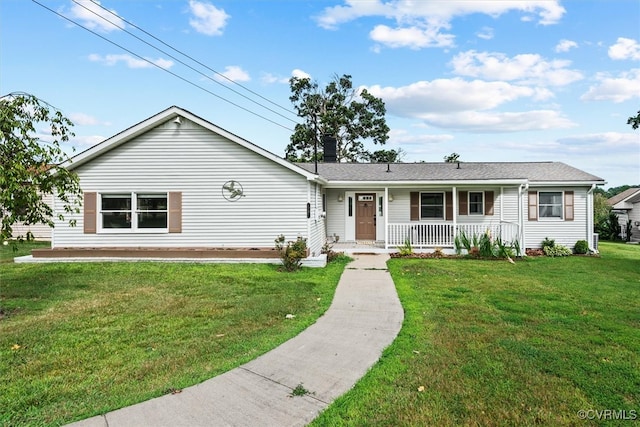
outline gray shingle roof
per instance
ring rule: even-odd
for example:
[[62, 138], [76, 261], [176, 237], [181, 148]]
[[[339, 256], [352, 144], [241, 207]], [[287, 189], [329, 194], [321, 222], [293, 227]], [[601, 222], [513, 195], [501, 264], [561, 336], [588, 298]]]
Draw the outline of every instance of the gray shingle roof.
[[[608, 204], [612, 206], [630, 197], [635, 195], [635, 193], [639, 193], [640, 195], [640, 187], [632, 187], [616, 195], [608, 199]], [[632, 198], [635, 199], [635, 197]]]
[[[318, 163], [318, 174], [329, 182], [366, 181], [370, 182], [419, 181], [458, 181], [491, 180], [527, 180], [531, 182], [567, 182], [604, 183], [603, 179], [560, 162], [497, 162], [483, 163], [461, 162], [459, 169], [457, 163], [392, 163], [388, 165], [384, 163], [375, 164], [365, 163]], [[296, 163], [307, 170], [313, 172], [315, 167], [313, 163]]]

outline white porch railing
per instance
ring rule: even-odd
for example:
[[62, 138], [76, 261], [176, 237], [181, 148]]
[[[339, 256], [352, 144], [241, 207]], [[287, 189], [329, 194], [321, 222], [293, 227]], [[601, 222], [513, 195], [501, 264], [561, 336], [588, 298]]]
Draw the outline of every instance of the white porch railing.
[[413, 222], [411, 223], [394, 223], [388, 225], [388, 232], [387, 247], [395, 247], [404, 245], [408, 239], [412, 247], [416, 248], [439, 247], [453, 247], [455, 236], [459, 231], [463, 231], [468, 237], [483, 234], [489, 231], [492, 237], [496, 238], [500, 237], [502, 241], [511, 242], [518, 239], [519, 231], [519, 227], [517, 223], [501, 222], [489, 224], [457, 224], [455, 232], [453, 223], [437, 223]]

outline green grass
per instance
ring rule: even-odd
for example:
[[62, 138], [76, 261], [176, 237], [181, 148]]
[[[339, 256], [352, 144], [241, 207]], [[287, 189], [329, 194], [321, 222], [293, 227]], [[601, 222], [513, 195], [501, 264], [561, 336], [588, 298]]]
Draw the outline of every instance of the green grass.
[[[312, 425], [317, 426], [364, 425], [387, 426], [448, 426], [471, 425], [504, 426], [525, 425], [629, 425], [629, 421], [597, 420], [596, 410], [627, 411], [619, 415], [640, 419], [640, 246], [601, 243], [602, 257], [532, 258], [512, 264], [502, 261], [435, 259], [392, 259], [388, 264], [405, 310], [405, 320], [399, 336], [369, 373], [353, 389], [330, 406]], [[581, 420], [577, 414], [585, 409], [593, 420]]]
[[[217, 375], [252, 359], [294, 336], [317, 319], [328, 307], [347, 260], [343, 259], [323, 269], [305, 269], [296, 273], [281, 273], [276, 265], [254, 265], [138, 263], [11, 264], [7, 262], [14, 254], [9, 247], [1, 247], [0, 287], [0, 425], [58, 425], [109, 411], [192, 385]], [[295, 319], [284, 319], [289, 312], [296, 315]], [[21, 253], [30, 247], [19, 245]]]

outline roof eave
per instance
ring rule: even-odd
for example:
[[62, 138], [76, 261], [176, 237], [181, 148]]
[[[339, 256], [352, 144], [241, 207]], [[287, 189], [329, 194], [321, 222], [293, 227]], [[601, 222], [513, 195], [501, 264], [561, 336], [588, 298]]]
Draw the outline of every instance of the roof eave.
[[360, 187], [406, 187], [429, 186], [453, 186], [476, 185], [520, 185], [528, 183], [526, 179], [510, 179], [506, 180], [502, 179], [500, 180], [457, 180], [453, 181], [449, 180], [416, 180], [394, 181], [360, 181], [356, 180], [342, 181], [328, 181], [327, 188]]

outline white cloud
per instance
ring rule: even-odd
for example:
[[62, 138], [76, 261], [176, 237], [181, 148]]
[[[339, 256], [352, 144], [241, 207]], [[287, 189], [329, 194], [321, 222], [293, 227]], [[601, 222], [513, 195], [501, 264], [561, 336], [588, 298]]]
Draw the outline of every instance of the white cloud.
[[98, 120], [92, 116], [84, 113], [69, 113], [68, 118], [77, 126], [92, 125], [96, 125], [100, 124]]
[[504, 108], [505, 104], [527, 98], [536, 100], [549, 96], [544, 90], [518, 85], [513, 85], [506, 82], [488, 82], [479, 80], [467, 81], [459, 78], [428, 81], [420, 81], [404, 87], [386, 87], [374, 86], [366, 88], [370, 93], [384, 101], [389, 115], [400, 117], [418, 119], [431, 126], [447, 129], [475, 132], [509, 132], [552, 129], [561, 129], [573, 127], [574, 123], [555, 110], [547, 109], [512, 112], [493, 111], [498, 108]]
[[559, 53], [562, 52], [568, 52], [570, 49], [579, 47], [578, 46], [578, 44], [574, 41], [563, 39], [556, 45], [555, 50], [555, 51]]
[[98, 54], [90, 54], [88, 58], [93, 62], [98, 62], [108, 66], [114, 66], [120, 62], [124, 63], [129, 68], [139, 69], [142, 68], [150, 68], [154, 67], [154, 64], [159, 67], [164, 69], [168, 69], [172, 67], [174, 63], [172, 61], [160, 58], [156, 59], [148, 58], [142, 59], [126, 54], [111, 54], [103, 56]]
[[640, 69], [633, 69], [629, 71], [622, 73], [617, 77], [613, 77], [605, 73], [600, 73], [596, 75], [597, 84], [590, 87], [587, 93], [583, 94], [580, 99], [584, 101], [611, 101], [615, 103], [619, 103], [636, 98], [640, 98]]
[[237, 82], [243, 82], [250, 81], [251, 79], [248, 73], [239, 66], [226, 66], [224, 72], [219, 74], [223, 76], [217, 75], [216, 74], [215, 79], [222, 82], [230, 81]]
[[72, 3], [70, 11], [72, 17], [81, 21], [83, 25], [90, 29], [105, 32], [115, 31], [125, 27], [124, 21], [119, 17], [115, 11], [111, 9], [107, 11], [100, 7], [100, 1], [96, 0], [79, 0], [76, 2]]
[[529, 87], [513, 85], [506, 82], [487, 82], [479, 80], [467, 81], [460, 78], [452, 79], [438, 79], [431, 81], [420, 81], [404, 87], [389, 87], [371, 86], [366, 89], [375, 96], [382, 98], [390, 114], [405, 117], [421, 118], [428, 113], [446, 114], [465, 111], [489, 110], [508, 102], [522, 98], [539, 96], [537, 91]]
[[469, 77], [482, 78], [492, 80], [518, 81], [522, 83], [531, 83], [555, 86], [564, 86], [582, 79], [583, 75], [578, 71], [569, 69], [571, 62], [567, 60], [545, 60], [538, 54], [520, 54], [510, 58], [500, 53], [478, 52], [472, 50], [456, 55], [451, 62], [455, 74]]
[[637, 61], [640, 60], [640, 45], [637, 40], [619, 37], [614, 45], [610, 46], [608, 52], [610, 58], [616, 60], [633, 60]]
[[489, 27], [484, 27], [477, 33], [477, 37], [478, 37], [484, 40], [490, 40], [494, 38], [494, 32], [493, 28]]
[[306, 78], [311, 78], [311, 75], [299, 69], [294, 69], [291, 74], [291, 76], [297, 78], [301, 79]]
[[[454, 45], [454, 35], [444, 31], [450, 29], [453, 18], [476, 14], [484, 14], [494, 17], [512, 11], [518, 11], [525, 14], [532, 21], [531, 15], [537, 15], [539, 23], [543, 25], [557, 24], [566, 11], [557, 0], [539, 0], [519, 1], [515, 0], [493, 1], [483, 0], [463, 1], [422, 0], [417, 2], [413, 0], [390, 0], [386, 2], [379, 0], [362, 1], [358, 0], [345, 0], [344, 5], [327, 7], [317, 19], [318, 25], [326, 29], [335, 29], [341, 24], [365, 17], [380, 17], [395, 21], [395, 26], [377, 25], [370, 33], [370, 37], [375, 41], [393, 48], [404, 47], [415, 49], [427, 47], [446, 47]], [[484, 38], [491, 34], [483, 30]]]
[[389, 133], [389, 143], [397, 145], [409, 145], [440, 144], [448, 142], [454, 139], [453, 135], [445, 134], [413, 134], [403, 129], [392, 129]]
[[102, 136], [98, 135], [83, 135], [79, 136], [76, 136], [69, 142], [74, 145], [80, 145], [85, 147], [88, 146], [92, 146], [101, 142], [105, 140], [106, 138]]
[[429, 113], [422, 116], [423, 120], [432, 125], [448, 129], [468, 132], [485, 133], [518, 132], [526, 131], [570, 128], [577, 125], [563, 116], [559, 112], [551, 110], [534, 110], [519, 112], [493, 112], [467, 111], [447, 114]]
[[439, 28], [422, 28], [416, 27], [394, 28], [384, 25], [377, 25], [370, 33], [370, 38], [375, 41], [393, 48], [406, 47], [413, 49], [419, 49], [429, 47], [450, 47], [454, 46], [454, 36], [449, 34], [443, 34], [439, 32]]
[[230, 17], [223, 9], [219, 9], [209, 3], [190, 0], [189, 3], [189, 7], [190, 11], [193, 15], [189, 22], [192, 27], [198, 32], [207, 35], [214, 36], [221, 35], [223, 29], [226, 25], [227, 21]]
[[267, 84], [273, 84], [277, 83], [282, 84], [288, 84], [289, 82], [289, 78], [291, 77], [284, 77], [275, 75], [271, 73], [263, 73], [260, 80], [264, 83]]

